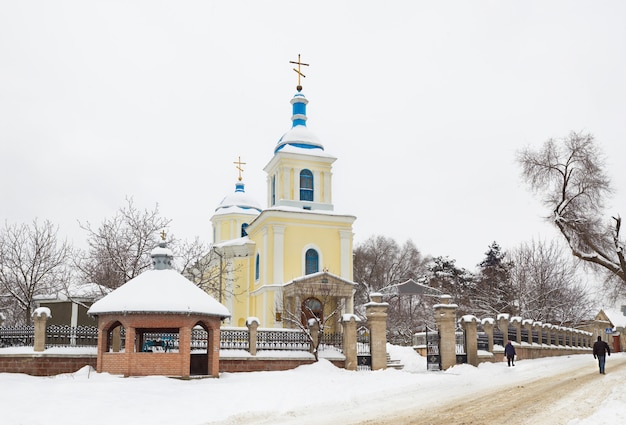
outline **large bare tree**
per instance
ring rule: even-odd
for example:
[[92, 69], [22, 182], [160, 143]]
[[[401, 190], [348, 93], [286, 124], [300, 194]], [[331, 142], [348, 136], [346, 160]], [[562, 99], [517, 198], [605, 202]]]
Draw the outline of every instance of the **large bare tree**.
[[[8, 318], [9, 322], [31, 324], [31, 311], [34, 296], [53, 293], [61, 289], [68, 284], [70, 277], [70, 271], [68, 265], [71, 248], [66, 241], [58, 241], [58, 228], [48, 221], [41, 223], [35, 220], [30, 224], [16, 224], [10, 225], [5, 222], [5, 226], [0, 232], [0, 289], [4, 306], [13, 316]], [[15, 317], [17, 311], [21, 316]]]
[[539, 149], [526, 148], [518, 153], [518, 161], [522, 168], [522, 176], [533, 191], [541, 197], [543, 202], [551, 211], [549, 219], [554, 223], [567, 242], [574, 256], [595, 268], [607, 272], [610, 280], [620, 282], [614, 287], [626, 292], [626, 260], [624, 256], [624, 242], [620, 234], [621, 228], [621, 217], [617, 215], [610, 220], [605, 216], [604, 203], [612, 192], [611, 183], [604, 170], [605, 166], [604, 157], [592, 135], [572, 132], [568, 136], [558, 140], [550, 139]]
[[125, 206], [121, 207], [113, 217], [105, 219], [98, 228], [94, 228], [89, 222], [80, 224], [81, 228], [87, 232], [88, 249], [77, 258], [77, 266], [80, 271], [85, 282], [97, 283], [102, 286], [114, 289], [148, 269], [151, 265], [150, 253], [158, 244], [161, 239], [161, 233], [172, 221], [159, 215], [158, 205], [152, 210], [137, 208], [133, 202], [132, 198], [127, 198]]
[[576, 265], [571, 257], [564, 257], [562, 247], [556, 241], [546, 242], [532, 242], [522, 244], [512, 252], [512, 256], [515, 266], [511, 271], [511, 281], [516, 297], [516, 310], [513, 314], [538, 321], [561, 325], [565, 324], [574, 325], [589, 317], [594, 306], [590, 299], [589, 293], [576, 269]]
[[378, 235], [369, 238], [355, 248], [354, 255], [353, 279], [358, 285], [354, 303], [358, 305], [369, 302], [369, 293], [374, 292], [391, 285], [400, 283], [411, 278], [417, 280], [425, 274], [427, 261], [411, 240], [406, 241], [401, 247], [393, 238]]

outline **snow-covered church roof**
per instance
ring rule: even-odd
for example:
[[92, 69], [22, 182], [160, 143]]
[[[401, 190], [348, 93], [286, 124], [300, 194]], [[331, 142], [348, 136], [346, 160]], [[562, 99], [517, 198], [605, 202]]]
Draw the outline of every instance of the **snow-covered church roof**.
[[255, 216], [259, 214], [262, 210], [261, 204], [257, 202], [254, 198], [245, 193], [245, 185], [241, 180], [236, 183], [235, 192], [224, 197], [215, 210], [216, 215], [237, 213], [242, 214], [254, 215]]
[[181, 274], [171, 268], [172, 253], [163, 241], [159, 246], [152, 251], [154, 269], [144, 272], [126, 283], [92, 305], [88, 310], [88, 314], [93, 315], [116, 313], [164, 313], [218, 316], [222, 318], [231, 317], [228, 309]]

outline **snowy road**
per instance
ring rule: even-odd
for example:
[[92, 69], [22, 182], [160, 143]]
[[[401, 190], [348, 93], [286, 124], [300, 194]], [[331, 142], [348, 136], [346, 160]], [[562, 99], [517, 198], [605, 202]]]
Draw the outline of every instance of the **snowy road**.
[[[620, 353], [609, 358], [607, 365], [607, 375], [600, 375], [592, 355], [567, 356], [560, 358], [520, 361], [513, 369], [503, 364], [485, 364], [477, 369], [464, 365], [445, 372], [433, 372], [415, 375], [415, 383], [408, 385], [404, 379], [399, 381], [396, 389], [389, 388], [383, 378], [380, 382], [380, 391], [354, 399], [343, 394], [336, 394], [336, 402], [311, 403], [294, 409], [248, 412], [232, 416], [228, 420], [208, 423], [218, 425], [312, 425], [316, 424], [403, 425], [413, 424], [428, 425], [479, 425], [490, 424], [525, 425], [561, 425], [604, 424], [607, 414], [597, 412], [610, 404], [613, 390], [624, 386], [626, 379], [626, 356]], [[619, 418], [626, 414], [621, 404], [622, 412], [608, 412]], [[618, 392], [616, 396], [623, 399], [623, 392]], [[332, 386], [319, 390], [328, 391]]]
[[613, 356], [611, 360], [611, 374], [603, 376], [594, 369], [590, 369], [587, 365], [553, 375], [543, 375], [532, 381], [508, 385], [504, 383], [504, 389], [501, 384], [495, 389], [478, 393], [468, 394], [460, 399], [449, 401], [443, 406], [413, 409], [388, 415], [383, 419], [368, 420], [360, 424], [365, 425], [398, 425], [419, 424], [423, 425], [452, 424], [465, 425], [494, 424], [521, 425], [525, 424], [542, 425], [563, 425], [589, 416], [604, 402], [609, 399], [613, 386], [623, 385], [626, 372], [626, 357]]

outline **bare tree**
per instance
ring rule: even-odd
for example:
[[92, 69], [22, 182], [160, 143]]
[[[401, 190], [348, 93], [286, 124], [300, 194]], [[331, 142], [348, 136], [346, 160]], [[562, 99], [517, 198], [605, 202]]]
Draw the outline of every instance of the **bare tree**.
[[5, 302], [11, 310], [20, 312], [21, 318], [13, 316], [12, 320], [27, 324], [31, 324], [31, 310], [35, 296], [55, 292], [68, 283], [70, 276], [68, 264], [71, 248], [66, 241], [58, 241], [58, 228], [48, 221], [41, 223], [35, 220], [30, 224], [10, 225], [6, 223], [0, 234], [0, 284]]
[[425, 274], [426, 270], [425, 266], [427, 261], [410, 239], [403, 246], [399, 246], [397, 242], [391, 238], [379, 235], [370, 237], [354, 249], [354, 271], [353, 275], [354, 281], [358, 283], [357, 291], [355, 295], [355, 304], [359, 305], [369, 302], [369, 294], [390, 285], [399, 283], [410, 278], [417, 280]]
[[192, 242], [184, 241], [177, 245], [177, 268], [190, 280], [205, 291], [221, 302], [228, 296], [235, 296], [239, 295], [238, 287], [236, 283], [236, 274], [243, 266], [235, 262], [232, 255], [224, 249], [214, 245], [208, 245], [196, 237]]
[[568, 258], [564, 258], [563, 251], [557, 242], [553, 241], [549, 243], [532, 241], [519, 246], [512, 254], [515, 265], [511, 273], [511, 279], [516, 294], [518, 310], [514, 314], [538, 321], [555, 324], [566, 324], [576, 325], [589, 316], [593, 308], [587, 289], [578, 274], [574, 263]]
[[151, 266], [151, 260], [150, 253], [158, 244], [161, 232], [170, 224], [171, 220], [159, 216], [158, 204], [153, 210], [140, 210], [134, 204], [132, 198], [127, 198], [125, 206], [121, 207], [115, 216], [104, 220], [98, 228], [93, 228], [89, 222], [80, 225], [83, 230], [87, 231], [87, 240], [89, 248], [78, 257], [76, 265], [85, 281], [95, 283], [108, 288], [116, 288], [138, 275]]
[[544, 204], [552, 210], [550, 218], [568, 243], [574, 256], [595, 268], [606, 271], [610, 280], [616, 280], [620, 283], [614, 287], [626, 292], [626, 261], [624, 255], [624, 243], [620, 234], [622, 217], [614, 216], [611, 222], [602, 218], [604, 211], [604, 202], [612, 193], [610, 181], [604, 170], [604, 158], [592, 135], [571, 132], [566, 138], [558, 140], [550, 139], [538, 150], [527, 148], [518, 153], [518, 161], [522, 167], [522, 176], [534, 192], [542, 196]]
[[[277, 306], [281, 313], [281, 320], [287, 323], [288, 327], [300, 329], [307, 337], [311, 346], [316, 362], [319, 358], [319, 348], [322, 343], [324, 333], [337, 332], [338, 330], [340, 317], [345, 308], [346, 292], [342, 291], [341, 287], [331, 282], [324, 282], [311, 285], [304, 285], [297, 288], [298, 299], [302, 300], [301, 305], [295, 305], [289, 300], [284, 297]], [[311, 330], [316, 325], [320, 331], [316, 340]]]

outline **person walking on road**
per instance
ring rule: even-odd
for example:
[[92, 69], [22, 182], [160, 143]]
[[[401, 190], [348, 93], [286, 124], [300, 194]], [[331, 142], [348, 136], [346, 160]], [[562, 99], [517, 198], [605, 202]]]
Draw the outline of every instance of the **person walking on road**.
[[593, 349], [593, 357], [598, 359], [599, 369], [600, 374], [605, 374], [605, 369], [606, 355], [610, 356], [610, 348], [608, 344], [604, 341], [602, 341], [601, 336], [597, 336], [597, 340], [594, 344]]
[[511, 340], [509, 340], [505, 347], [504, 352], [506, 356], [508, 364], [509, 367], [514, 366], [515, 366], [514, 361], [514, 360], [516, 353], [514, 346], [512, 344]]

